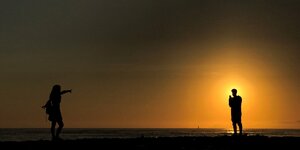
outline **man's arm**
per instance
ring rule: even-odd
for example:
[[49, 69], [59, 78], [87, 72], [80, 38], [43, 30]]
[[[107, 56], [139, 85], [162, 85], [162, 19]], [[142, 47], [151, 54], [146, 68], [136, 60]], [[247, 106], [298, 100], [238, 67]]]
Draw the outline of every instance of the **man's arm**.
[[72, 92], [71, 88], [70, 90], [63, 90], [60, 94], [62, 95], [69, 92], [71, 93]]
[[240, 97], [240, 102], [242, 105], [242, 97]]
[[233, 97], [229, 96], [229, 106], [232, 107], [232, 98]]

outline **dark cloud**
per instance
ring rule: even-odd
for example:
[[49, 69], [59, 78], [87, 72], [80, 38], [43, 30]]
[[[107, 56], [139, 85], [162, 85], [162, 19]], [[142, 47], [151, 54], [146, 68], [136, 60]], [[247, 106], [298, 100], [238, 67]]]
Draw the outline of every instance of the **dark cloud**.
[[202, 59], [209, 54], [216, 53], [204, 48], [179, 50], [175, 46], [188, 41], [194, 41], [194, 44], [204, 46], [214, 46], [229, 41], [244, 42], [250, 45], [264, 46], [276, 48], [268, 48], [263, 52], [257, 52], [280, 68], [294, 68], [286, 71], [293, 75], [298, 75], [300, 71], [297, 66], [299, 62], [299, 48], [300, 22], [298, 16], [300, 9], [299, 1], [290, 0], [284, 1], [277, 0], [269, 1], [243, 1], [233, 0], [199, 1], [195, 0], [183, 1], [166, 0], [158, 1], [146, 0], [142, 1], [138, 0], [125, 1], [95, 0], [88, 1], [74, 0], [56, 0], [42, 1], [32, 0], [19, 2], [20, 1], [2, 1], [0, 6], [1, 10], [0, 16], [1, 20], [0, 36], [1, 48], [0, 57], [4, 68], [19, 70], [25, 69], [38, 70], [48, 68], [53, 68], [59, 64], [63, 64], [60, 70], [74, 70], [78, 67], [84, 70], [88, 68], [104, 68], [100, 65], [107, 65], [126, 64], [130, 66], [145, 64], [146, 65], [182, 65], [179, 63], [189, 58]]
[[3, 29], [2, 40], [7, 39], [21, 44], [30, 43], [37, 41], [43, 44], [52, 44], [60, 46], [65, 45], [82, 44], [129, 43], [133, 44], [182, 40], [182, 39], [197, 36], [203, 38], [227, 38], [231, 36], [238, 36], [254, 38], [278, 38], [281, 40], [295, 40], [299, 34], [299, 21], [298, 16], [299, 10], [296, 1], [272, 1], [272, 5], [266, 1], [245, 2], [233, 1], [158, 1], [110, 1], [66, 1], [28, 1], [19, 3], [13, 2], [2, 6], [2, 25]]

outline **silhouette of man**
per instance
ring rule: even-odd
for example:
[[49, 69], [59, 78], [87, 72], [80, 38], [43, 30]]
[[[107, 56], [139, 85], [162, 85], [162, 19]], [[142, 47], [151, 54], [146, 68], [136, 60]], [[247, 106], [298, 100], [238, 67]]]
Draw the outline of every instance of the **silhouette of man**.
[[[48, 106], [46, 105], [51, 105], [52, 108], [50, 113], [49, 114], [48, 120], [51, 121], [51, 128], [52, 140], [59, 140], [60, 138], [59, 136], [64, 125], [60, 108], [61, 99], [61, 95], [70, 92], [71, 94], [72, 90], [65, 90], [61, 91], [61, 86], [59, 85], [54, 85], [50, 94], [49, 99], [49, 101], [41, 108], [45, 108]], [[59, 126], [55, 133], [56, 124], [60, 125]]]
[[241, 118], [242, 114], [241, 107], [242, 103], [242, 99], [241, 97], [237, 95], [237, 91], [236, 89], [232, 89], [231, 91], [232, 93], [232, 97], [230, 94], [229, 99], [229, 105], [231, 108], [231, 118], [234, 131], [234, 135], [237, 135], [237, 123], [239, 127], [239, 132], [241, 136], [242, 134], [242, 125]]

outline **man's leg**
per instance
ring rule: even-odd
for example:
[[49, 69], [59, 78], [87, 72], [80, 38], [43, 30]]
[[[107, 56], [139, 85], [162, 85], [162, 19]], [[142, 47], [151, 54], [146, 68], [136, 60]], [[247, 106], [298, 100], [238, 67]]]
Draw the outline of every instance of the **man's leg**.
[[232, 122], [233, 127], [234, 131], [234, 134], [237, 134], [237, 129], [236, 122]]
[[241, 121], [238, 122], [239, 130], [240, 135], [242, 135], [243, 131], [243, 129]]

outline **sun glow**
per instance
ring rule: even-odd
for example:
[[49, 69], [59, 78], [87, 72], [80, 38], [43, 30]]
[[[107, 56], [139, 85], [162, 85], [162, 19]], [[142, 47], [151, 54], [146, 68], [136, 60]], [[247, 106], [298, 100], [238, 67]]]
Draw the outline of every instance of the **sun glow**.
[[248, 97], [248, 93], [252, 93], [251, 92], [250, 88], [251, 89], [250, 85], [246, 80], [241, 77], [229, 76], [225, 76], [227, 77], [220, 78], [220, 79], [216, 81], [215, 86], [219, 88], [217, 88], [220, 93], [221, 91], [220, 96], [224, 98], [225, 97], [229, 97], [229, 95], [232, 95], [231, 90], [233, 89], [237, 89], [237, 94], [243, 97]]
[[[227, 48], [214, 51], [225, 51], [222, 53], [214, 53], [214, 55], [209, 56], [204, 61], [200, 60], [196, 60], [191, 64], [199, 64], [199, 71], [191, 70], [191, 74], [200, 74], [191, 79], [190, 85], [186, 99], [190, 99], [189, 109], [196, 110], [195, 113], [199, 115], [194, 118], [200, 118], [198, 121], [201, 127], [218, 127], [231, 129], [230, 109], [228, 100], [230, 95], [232, 95], [231, 91], [233, 88], [237, 89], [237, 95], [241, 96], [243, 100], [242, 108], [243, 114], [243, 119], [249, 126], [248, 119], [257, 114], [255, 107], [255, 95], [253, 85], [255, 85], [253, 79], [260, 80], [255, 78], [257, 75], [252, 73], [260, 73], [255, 64], [248, 63], [248, 58], [244, 57], [245, 55], [240, 54], [239, 48], [232, 47], [234, 48]], [[195, 112], [190, 111], [189, 115]]]

